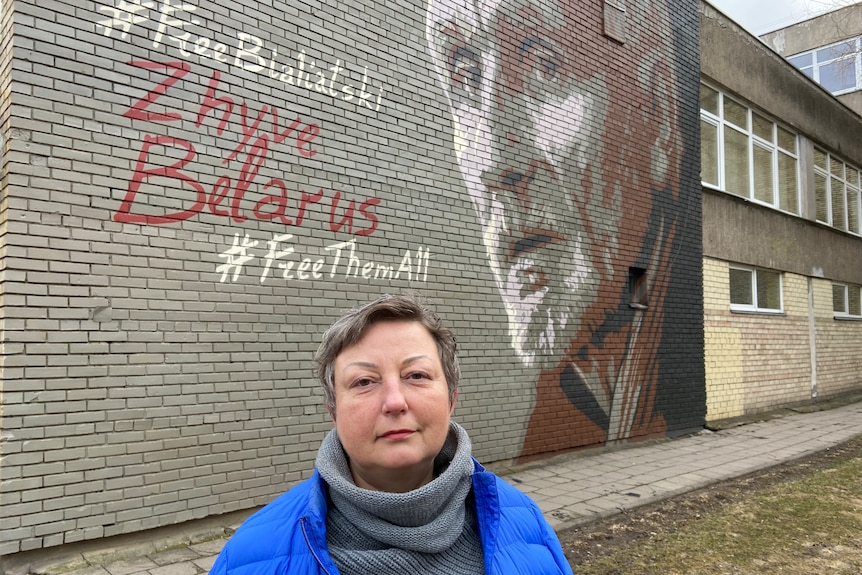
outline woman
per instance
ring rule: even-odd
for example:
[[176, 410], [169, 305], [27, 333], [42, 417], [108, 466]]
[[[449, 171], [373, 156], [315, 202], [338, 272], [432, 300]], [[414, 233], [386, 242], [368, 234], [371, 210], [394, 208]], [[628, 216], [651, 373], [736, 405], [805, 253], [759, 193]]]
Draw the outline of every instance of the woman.
[[326, 333], [315, 357], [316, 373], [323, 385], [327, 409], [335, 425], [319, 447], [313, 475], [249, 518], [225, 546], [209, 574], [213, 575], [322, 574], [523, 574], [571, 573], [557, 538], [533, 501], [489, 472], [471, 457], [471, 443], [465, 430], [450, 420], [456, 403], [460, 373], [454, 337], [435, 315], [409, 296], [385, 296], [353, 310], [335, 322]]

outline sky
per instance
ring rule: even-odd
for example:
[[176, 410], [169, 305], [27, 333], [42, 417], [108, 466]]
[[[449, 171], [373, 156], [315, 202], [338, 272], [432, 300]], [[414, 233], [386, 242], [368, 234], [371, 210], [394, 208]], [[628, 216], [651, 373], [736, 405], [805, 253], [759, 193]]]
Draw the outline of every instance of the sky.
[[844, 6], [851, 5], [859, 2], [859, 0], [706, 0], [711, 4], [755, 35], [760, 35]]

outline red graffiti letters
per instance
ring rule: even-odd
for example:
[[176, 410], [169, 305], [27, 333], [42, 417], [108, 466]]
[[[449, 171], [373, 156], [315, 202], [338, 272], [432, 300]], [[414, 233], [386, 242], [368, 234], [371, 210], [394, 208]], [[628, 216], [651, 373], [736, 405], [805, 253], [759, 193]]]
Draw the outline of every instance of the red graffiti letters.
[[[126, 194], [113, 219], [118, 222], [160, 225], [181, 222], [204, 212], [240, 223], [252, 218], [264, 221], [274, 221], [289, 226], [302, 226], [311, 205], [328, 206], [330, 231], [342, 231], [361, 236], [371, 235], [377, 228], [378, 220], [373, 210], [381, 201], [377, 198], [364, 199], [358, 207], [355, 199], [342, 199], [342, 192], [327, 193], [323, 188], [311, 193], [301, 189], [291, 193], [286, 182], [276, 178], [258, 178], [274, 146], [286, 143], [302, 158], [311, 159], [316, 155], [320, 129], [317, 123], [307, 123], [299, 116], [281, 124], [278, 108], [263, 105], [255, 114], [244, 100], [237, 104], [229, 94], [219, 94], [220, 72], [213, 71], [207, 89], [192, 117], [183, 118], [189, 109], [172, 109], [168, 93], [192, 70], [188, 63], [132, 61], [129, 65], [164, 73], [165, 78], [122, 114], [131, 120], [161, 123], [173, 123], [192, 119], [196, 129], [202, 129], [210, 113], [217, 122], [216, 136], [223, 136], [226, 131], [239, 136], [239, 141], [221, 162], [226, 165], [237, 159], [242, 161], [238, 176], [227, 173], [218, 175], [212, 185], [207, 186], [197, 179], [200, 172], [211, 174], [212, 168], [198, 169], [199, 152], [190, 140], [170, 135], [145, 135]], [[185, 201], [175, 197], [168, 200], [140, 201], [145, 186], [179, 190]], [[174, 207], [178, 199], [182, 207], [169, 212], [155, 206], [166, 204]]]
[[154, 88], [122, 115], [127, 118], [157, 122], [167, 122], [181, 120], [181, 116], [178, 112], [163, 113], [146, 112], [145, 109], [166, 93], [176, 82], [184, 77], [191, 69], [190, 65], [184, 62], [175, 62], [161, 63], [142, 61], [132, 61], [131, 65], [151, 70], [164, 70], [170, 75]]

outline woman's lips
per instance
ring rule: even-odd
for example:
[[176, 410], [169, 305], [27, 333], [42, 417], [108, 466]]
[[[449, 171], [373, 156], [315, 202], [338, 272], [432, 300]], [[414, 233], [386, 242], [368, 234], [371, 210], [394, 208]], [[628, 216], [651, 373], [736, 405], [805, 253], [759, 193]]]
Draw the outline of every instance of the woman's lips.
[[408, 429], [400, 429], [398, 430], [394, 430], [388, 431], [379, 436], [383, 439], [392, 440], [397, 440], [404, 439], [408, 437], [414, 433], [414, 430]]

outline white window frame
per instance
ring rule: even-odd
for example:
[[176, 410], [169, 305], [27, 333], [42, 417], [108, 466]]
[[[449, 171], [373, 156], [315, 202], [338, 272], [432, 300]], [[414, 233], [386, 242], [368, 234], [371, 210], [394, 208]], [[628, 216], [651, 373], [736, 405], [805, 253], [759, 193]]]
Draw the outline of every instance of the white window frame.
[[[783, 314], [784, 311], [783, 306], [784, 302], [783, 297], [783, 273], [773, 270], [760, 270], [758, 268], [736, 265], [730, 265], [728, 273], [728, 280], [731, 270], [741, 271], [750, 273], [751, 285], [752, 304], [742, 304], [730, 302], [730, 307], [731, 311], [738, 312], [768, 314]], [[758, 271], [766, 271], [778, 274], [779, 308], [774, 308], [762, 307], [757, 300], [757, 283]], [[729, 298], [732, 297], [732, 288], [729, 293]]]
[[[833, 314], [835, 319], [853, 319], [862, 320], [862, 310], [857, 314], [849, 312], [849, 296], [850, 290], [855, 290], [857, 297], [862, 298], [862, 287], [855, 285], [836, 282], [832, 282], [833, 294]], [[843, 289], [843, 310], [836, 309], [834, 295], [835, 288]]]
[[[817, 221], [842, 231], [856, 235], [862, 235], [862, 172], [855, 178], [848, 177], [852, 173], [857, 173], [861, 170], [831, 153], [815, 145], [815, 154], [819, 152], [824, 155], [826, 168], [813, 163], [814, 173], [824, 178], [826, 182], [827, 220], [816, 219]], [[835, 210], [833, 204], [832, 188], [833, 180], [838, 180], [844, 184], [844, 222], [835, 222]], [[857, 230], [850, 229], [850, 202], [856, 203]], [[832, 162], [841, 163], [843, 167], [841, 175], [832, 174]]]
[[[788, 61], [819, 84], [821, 85], [820, 70], [824, 67], [837, 61], [846, 60], [853, 60], [852, 65], [855, 72], [855, 85], [850, 88], [829, 92], [836, 96], [856, 91], [862, 89], [862, 36], [855, 38], [848, 38], [835, 43], [823, 46], [804, 52], [788, 56]], [[817, 53], [822, 50], [831, 48], [849, 42], [854, 42], [854, 47], [851, 53], [827, 60], [822, 61], [818, 61], [817, 57]], [[806, 66], [799, 66], [793, 60], [805, 56], [811, 56], [811, 64]]]
[[[799, 153], [801, 143], [798, 133], [776, 122], [766, 114], [758, 110], [754, 110], [743, 101], [737, 98], [726, 96], [721, 90], [702, 82], [703, 86], [718, 93], [718, 115], [703, 109], [700, 112], [700, 120], [717, 128], [717, 160], [718, 184], [701, 181], [704, 187], [716, 189], [747, 200], [798, 216], [801, 210], [800, 162]], [[743, 196], [727, 191], [727, 179], [725, 171], [725, 130], [734, 130], [747, 138], [748, 181], [748, 194]], [[779, 175], [779, 160], [781, 153], [795, 160], [796, 171], [795, 176], [796, 186], [796, 212], [781, 208], [781, 193]], [[755, 197], [755, 168], [754, 155], [755, 147], [770, 153], [771, 161], [772, 200], [765, 202]], [[725, 98], [729, 98], [733, 102], [746, 109], [746, 126], [742, 127], [724, 119], [724, 110]], [[753, 132], [753, 117], [754, 113], [772, 123], [772, 141], [767, 141]], [[778, 128], [794, 135], [796, 151], [786, 150], [778, 144]]]

